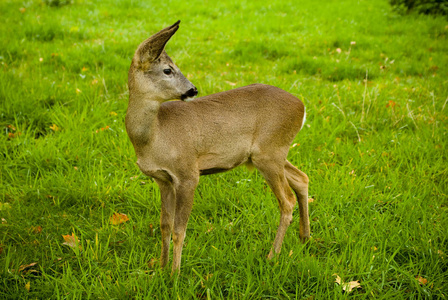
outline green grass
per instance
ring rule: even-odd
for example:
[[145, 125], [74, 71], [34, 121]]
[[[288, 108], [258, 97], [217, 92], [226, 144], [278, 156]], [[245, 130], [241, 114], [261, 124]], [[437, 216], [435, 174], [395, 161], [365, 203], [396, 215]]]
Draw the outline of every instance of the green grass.
[[[156, 299], [257, 299], [264, 298], [287, 299], [377, 298], [448, 299], [448, 102], [448, 23], [441, 17], [395, 14], [386, 1], [273, 1], [262, 7], [258, 1], [53, 1], [5, 1], [1, 1], [0, 88], [0, 299], [28, 298], [109, 299], [139, 298]], [[266, 258], [280, 220], [276, 200], [259, 173], [243, 169], [201, 178], [188, 228], [180, 277], [172, 277], [152, 263], [160, 255], [161, 243], [159, 222], [160, 200], [156, 184], [140, 173], [135, 163], [136, 158], [123, 126], [127, 103], [127, 73], [133, 53], [143, 39], [181, 18], [181, 28], [168, 45], [166, 50], [203, 96], [256, 82], [278, 86], [305, 100], [308, 120], [290, 151], [289, 159], [310, 177], [310, 211], [312, 240], [305, 245], [299, 243], [298, 214], [287, 232], [280, 257], [270, 262]], [[346, 293], [334, 282], [337, 273], [344, 282], [359, 280], [362, 288]], [[74, 233], [79, 239], [83, 249], [70, 249], [61, 236]], [[114, 212], [125, 213], [131, 221], [113, 226], [108, 220]], [[37, 262], [25, 270], [19, 267]], [[428, 281], [420, 285], [418, 276]]]

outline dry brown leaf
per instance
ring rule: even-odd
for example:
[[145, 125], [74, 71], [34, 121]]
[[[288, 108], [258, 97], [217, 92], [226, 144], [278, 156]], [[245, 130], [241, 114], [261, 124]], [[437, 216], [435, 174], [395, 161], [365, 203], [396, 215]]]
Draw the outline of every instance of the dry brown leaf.
[[35, 262], [33, 263], [31, 263], [27, 265], [21, 265], [19, 268], [19, 272], [22, 272], [27, 270], [28, 269], [29, 269], [34, 266], [38, 264]]
[[416, 276], [416, 280], [418, 281], [420, 285], [424, 285], [427, 284], [428, 280], [427, 279], [420, 276]]
[[41, 233], [42, 231], [42, 226], [38, 225], [40, 226], [31, 226], [31, 231], [36, 234]]
[[61, 244], [66, 245], [73, 249], [77, 248], [80, 249], [82, 248], [80, 244], [79, 240], [72, 232], [72, 235], [62, 235], [65, 241], [65, 242]]
[[335, 282], [338, 283], [342, 287], [344, 291], [349, 293], [350, 292], [354, 289], [357, 288], [361, 288], [359, 281], [357, 281], [343, 282], [340, 277], [336, 274], [333, 274], [333, 276], [336, 276]]
[[149, 262], [148, 263], [148, 267], [151, 269], [153, 269], [156, 264], [157, 264], [158, 260], [155, 258], [151, 258]]
[[394, 106], [401, 106], [399, 105], [395, 102], [391, 100], [389, 100], [389, 101], [386, 105], [387, 108], [390, 107], [393, 109], [396, 107]]
[[114, 213], [110, 218], [110, 223], [113, 225], [118, 225], [126, 222], [130, 220], [129, 219], [126, 214], [120, 213]]

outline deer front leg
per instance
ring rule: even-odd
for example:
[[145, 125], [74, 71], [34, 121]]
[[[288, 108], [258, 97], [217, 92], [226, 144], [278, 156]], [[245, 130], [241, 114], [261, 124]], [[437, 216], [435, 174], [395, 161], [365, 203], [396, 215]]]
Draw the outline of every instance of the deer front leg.
[[174, 225], [175, 210], [176, 206], [175, 191], [172, 183], [155, 179], [155, 180], [159, 187], [161, 195], [161, 214], [160, 221], [161, 225], [162, 243], [162, 247], [160, 259], [160, 264], [162, 268], [166, 266], [169, 260], [169, 252], [171, 235]]
[[179, 272], [180, 270], [182, 249], [184, 240], [185, 238], [187, 225], [192, 208], [193, 204], [194, 192], [199, 180], [198, 175], [197, 178], [192, 179], [181, 182], [176, 188], [176, 208], [173, 232], [173, 256], [172, 273]]

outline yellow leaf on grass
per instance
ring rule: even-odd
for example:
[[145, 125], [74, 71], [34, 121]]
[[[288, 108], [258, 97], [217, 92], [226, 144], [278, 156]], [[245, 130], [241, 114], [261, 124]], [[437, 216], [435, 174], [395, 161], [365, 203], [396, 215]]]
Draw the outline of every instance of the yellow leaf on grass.
[[336, 274], [333, 274], [333, 276], [336, 276], [335, 282], [338, 283], [342, 287], [344, 291], [349, 293], [350, 292], [354, 289], [357, 288], [361, 288], [359, 281], [357, 281], [343, 282], [340, 277]]
[[59, 127], [55, 124], [54, 124], [48, 128], [52, 129], [54, 131], [59, 131]]
[[25, 288], [29, 293], [30, 287], [30, 282], [29, 282], [25, 284]]
[[114, 213], [110, 218], [110, 222], [112, 225], [116, 225], [124, 223], [128, 221], [129, 221], [129, 219], [126, 214], [120, 213]]
[[77, 248], [80, 249], [82, 248], [80, 244], [79, 240], [72, 232], [72, 235], [62, 235], [65, 241], [65, 242], [61, 244], [66, 245], [73, 249]]
[[11, 205], [10, 204], [6, 202], [7, 203], [1, 203], [0, 201], [0, 211], [4, 210], [6, 211], [7, 209], [11, 209]]

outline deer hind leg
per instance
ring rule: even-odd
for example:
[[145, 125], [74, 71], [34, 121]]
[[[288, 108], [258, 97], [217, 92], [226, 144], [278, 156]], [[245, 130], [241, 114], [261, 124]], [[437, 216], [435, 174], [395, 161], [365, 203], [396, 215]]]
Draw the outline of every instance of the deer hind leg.
[[155, 180], [159, 187], [161, 195], [161, 214], [160, 221], [161, 225], [162, 243], [162, 247], [160, 260], [160, 264], [162, 268], [166, 266], [169, 260], [169, 253], [171, 234], [174, 226], [174, 222], [176, 206], [176, 197], [174, 188], [172, 182], [163, 181], [155, 179]]
[[189, 180], [185, 180], [181, 182], [175, 187], [176, 193], [175, 215], [173, 231], [173, 256], [172, 273], [180, 271], [182, 249], [184, 240], [185, 238], [187, 225], [192, 208], [193, 204], [194, 192], [199, 180], [199, 176], [196, 178], [190, 178]]
[[267, 259], [271, 259], [276, 254], [280, 253], [283, 240], [287, 229], [292, 221], [292, 216], [293, 210], [296, 200], [287, 180], [283, 163], [277, 164], [270, 161], [259, 161], [253, 160], [254, 164], [262, 174], [278, 200], [281, 215], [280, 217], [280, 221], [276, 236], [272, 247]]
[[308, 184], [309, 180], [306, 174], [299, 170], [293, 165], [288, 161], [287, 161], [285, 165], [285, 173], [287, 180], [289, 184], [296, 194], [299, 206], [299, 212], [300, 216], [299, 225], [299, 230], [301, 241], [304, 242], [310, 237], [310, 225], [308, 207]]

